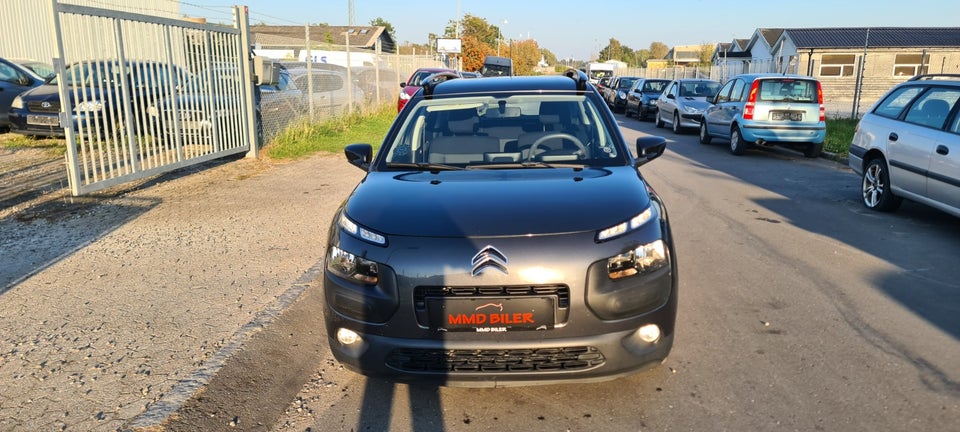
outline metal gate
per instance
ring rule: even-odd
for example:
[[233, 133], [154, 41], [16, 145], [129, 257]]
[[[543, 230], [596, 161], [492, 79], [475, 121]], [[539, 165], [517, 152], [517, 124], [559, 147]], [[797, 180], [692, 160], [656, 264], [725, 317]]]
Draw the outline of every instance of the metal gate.
[[[234, 6], [234, 25], [230, 27], [66, 4], [50, 0], [50, 13], [57, 53], [54, 59], [60, 101], [23, 101], [29, 112], [46, 110], [60, 113], [54, 127], [63, 127], [66, 136], [68, 175], [72, 193], [80, 195], [183, 167], [242, 152], [256, 155], [258, 130], [250, 65], [247, 9]], [[39, 113], [27, 121], [50, 122]]]

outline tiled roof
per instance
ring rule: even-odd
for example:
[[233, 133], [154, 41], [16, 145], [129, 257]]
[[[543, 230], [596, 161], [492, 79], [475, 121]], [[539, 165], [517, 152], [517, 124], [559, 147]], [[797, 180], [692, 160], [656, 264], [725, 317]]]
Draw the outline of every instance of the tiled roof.
[[772, 47], [780, 37], [784, 31], [783, 29], [761, 28], [760, 27], [759, 31], [768, 45]]
[[[791, 39], [798, 49], [807, 48], [857, 48], [866, 46], [875, 48], [886, 47], [890, 48], [907, 47], [960, 47], [960, 27], [929, 28], [876, 27], [872, 28], [800, 28], [783, 30], [787, 36]], [[869, 40], [866, 39], [869, 29]]]

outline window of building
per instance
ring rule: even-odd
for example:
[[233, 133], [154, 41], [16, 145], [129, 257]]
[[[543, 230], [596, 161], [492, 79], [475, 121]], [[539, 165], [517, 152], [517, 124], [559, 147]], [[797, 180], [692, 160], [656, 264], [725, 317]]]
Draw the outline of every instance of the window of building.
[[856, 55], [852, 54], [847, 55], [841, 54], [826, 54], [821, 57], [820, 73], [818, 74], [823, 77], [846, 77], [854, 75], [856, 59]]
[[923, 54], [897, 54], [895, 57], [895, 61], [893, 71], [893, 76], [903, 76], [908, 77], [926, 73], [927, 70], [927, 66], [923, 65]]

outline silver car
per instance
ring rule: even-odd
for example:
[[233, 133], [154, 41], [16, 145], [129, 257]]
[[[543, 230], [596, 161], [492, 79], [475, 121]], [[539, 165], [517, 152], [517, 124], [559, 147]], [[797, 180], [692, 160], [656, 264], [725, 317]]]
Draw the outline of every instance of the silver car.
[[714, 98], [721, 86], [720, 81], [705, 79], [678, 79], [670, 82], [665, 90], [657, 100], [657, 107], [656, 126], [662, 128], [667, 124], [671, 125], [673, 132], [679, 134], [685, 129], [695, 129], [699, 128], [704, 109], [709, 105], [708, 99]]
[[892, 211], [898, 208], [904, 198], [931, 206], [960, 218], [960, 101], [960, 76], [920, 75], [894, 87], [861, 118], [849, 150], [849, 166], [861, 176], [861, 194], [863, 204], [869, 209], [879, 211]]

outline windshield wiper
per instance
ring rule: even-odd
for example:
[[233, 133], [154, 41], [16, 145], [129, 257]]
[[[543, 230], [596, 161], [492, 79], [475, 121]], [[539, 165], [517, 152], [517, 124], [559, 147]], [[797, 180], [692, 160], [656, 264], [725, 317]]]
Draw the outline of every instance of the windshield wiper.
[[388, 163], [385, 165], [389, 168], [397, 168], [416, 169], [422, 171], [427, 171], [434, 172], [452, 170], [462, 170], [465, 168], [450, 165], [433, 163]]
[[524, 161], [526, 162], [473, 165], [466, 166], [466, 169], [502, 169], [525, 168], [565, 168], [582, 169], [587, 166], [583, 164], [555, 163], [548, 163], [540, 161]]

